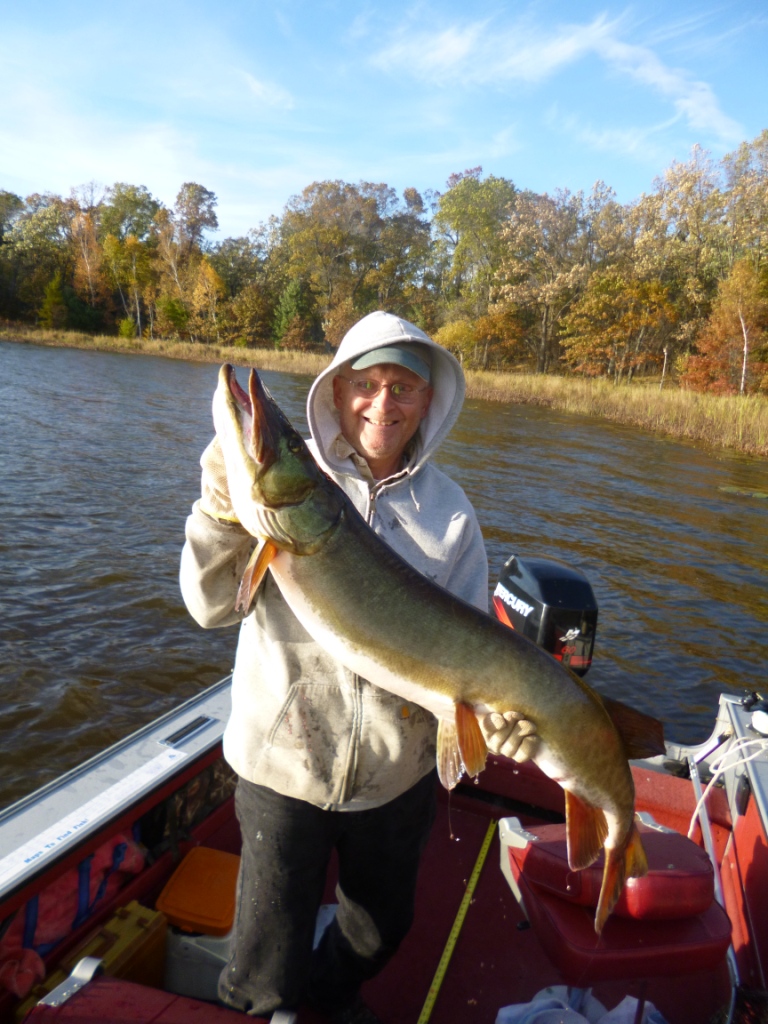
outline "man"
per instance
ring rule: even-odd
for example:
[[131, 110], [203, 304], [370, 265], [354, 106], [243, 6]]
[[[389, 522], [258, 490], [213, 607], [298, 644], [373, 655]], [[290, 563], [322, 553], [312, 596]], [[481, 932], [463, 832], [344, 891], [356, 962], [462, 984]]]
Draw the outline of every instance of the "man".
[[[435, 812], [435, 720], [428, 712], [366, 682], [333, 660], [300, 626], [268, 573], [258, 593], [253, 611], [242, 621], [232, 684], [232, 714], [224, 735], [224, 754], [239, 776], [236, 803], [243, 841], [237, 912], [230, 961], [220, 977], [219, 995], [224, 1003], [256, 1016], [309, 1004], [340, 1024], [373, 1024], [377, 1019], [361, 1000], [360, 986], [385, 966], [410, 928], [418, 866]], [[346, 334], [332, 363], [315, 381], [308, 397], [309, 445], [319, 465], [344, 489], [374, 531], [420, 571], [461, 598], [487, 611], [488, 565], [481, 533], [472, 507], [460, 487], [428, 461], [459, 415], [464, 395], [464, 377], [457, 360], [413, 324], [383, 311], [366, 316]], [[182, 593], [192, 615], [205, 628], [241, 621], [234, 609], [237, 586], [255, 541], [239, 524], [230, 504], [220, 450], [215, 439], [203, 455], [202, 495], [188, 520], [181, 570]], [[335, 848], [338, 858], [337, 913], [313, 953], [313, 938], [329, 860]], [[491, 749], [513, 755], [527, 730], [511, 716], [490, 716], [483, 724]]]

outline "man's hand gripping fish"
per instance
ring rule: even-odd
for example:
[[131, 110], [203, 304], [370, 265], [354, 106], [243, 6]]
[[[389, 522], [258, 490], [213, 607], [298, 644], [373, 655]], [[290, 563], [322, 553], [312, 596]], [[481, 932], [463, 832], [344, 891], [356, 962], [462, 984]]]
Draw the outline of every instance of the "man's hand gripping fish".
[[252, 370], [247, 395], [237, 382], [232, 366], [222, 366], [213, 403], [214, 424], [223, 450], [232, 504], [244, 528], [260, 540], [241, 583], [238, 604], [246, 612], [268, 567], [290, 607], [309, 634], [350, 670], [379, 686], [428, 709], [438, 718], [437, 760], [440, 780], [449, 789], [456, 785], [463, 770], [474, 777], [483, 769], [488, 751], [476, 716], [514, 711], [535, 724], [538, 737], [533, 760], [565, 790], [568, 860], [573, 871], [590, 866], [605, 847], [605, 865], [594, 927], [599, 935], [628, 877], [646, 874], [647, 862], [634, 820], [634, 788], [627, 757], [640, 755], [625, 746], [600, 697], [546, 652], [492, 617], [459, 600], [412, 568], [370, 529], [341, 489], [321, 471], [304, 443]]

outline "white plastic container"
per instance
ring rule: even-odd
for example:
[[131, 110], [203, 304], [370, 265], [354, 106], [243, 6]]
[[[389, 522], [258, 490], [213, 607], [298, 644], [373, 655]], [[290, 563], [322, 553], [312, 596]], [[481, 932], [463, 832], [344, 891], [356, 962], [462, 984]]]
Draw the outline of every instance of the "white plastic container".
[[[164, 988], [173, 993], [203, 1000], [216, 1001], [219, 975], [229, 959], [229, 948], [231, 933], [219, 937], [201, 934], [193, 935], [171, 926], [167, 930], [166, 947], [166, 967]], [[336, 904], [326, 904], [319, 908], [313, 945], [318, 944], [323, 932], [335, 915], [337, 908]]]
[[219, 975], [229, 959], [230, 936], [191, 935], [170, 926], [167, 933], [164, 989], [176, 994], [209, 1001], [216, 1001]]

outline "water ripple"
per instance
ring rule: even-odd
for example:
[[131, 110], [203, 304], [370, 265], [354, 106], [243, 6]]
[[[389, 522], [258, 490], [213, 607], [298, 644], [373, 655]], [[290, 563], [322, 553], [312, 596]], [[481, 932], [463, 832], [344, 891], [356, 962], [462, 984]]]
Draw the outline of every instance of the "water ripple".
[[[198, 494], [201, 452], [212, 434], [210, 407], [217, 367], [146, 357], [47, 349], [0, 342], [0, 480], [0, 658], [4, 706], [0, 805], [22, 795], [221, 677], [232, 668], [236, 630], [201, 631], [185, 612], [178, 589], [178, 565], [186, 514]], [[511, 553], [560, 558], [583, 570], [592, 581], [600, 608], [596, 657], [589, 679], [594, 686], [660, 716], [675, 739], [700, 739], [709, 731], [718, 692], [764, 686], [768, 616], [765, 583], [768, 503], [751, 495], [768, 492], [766, 462], [704, 451], [623, 428], [544, 410], [472, 401], [440, 454], [440, 464], [466, 488], [479, 514], [494, 576]], [[265, 381], [297, 428], [306, 433], [304, 407], [309, 379], [267, 372]]]

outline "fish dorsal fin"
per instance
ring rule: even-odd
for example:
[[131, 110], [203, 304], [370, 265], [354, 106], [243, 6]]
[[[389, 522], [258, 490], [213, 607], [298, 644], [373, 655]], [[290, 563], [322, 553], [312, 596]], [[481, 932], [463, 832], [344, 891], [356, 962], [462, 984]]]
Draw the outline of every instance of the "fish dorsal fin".
[[438, 724], [437, 741], [437, 764], [438, 776], [442, 785], [449, 791], [455, 788], [461, 777], [463, 771], [455, 724], [441, 719]]
[[663, 724], [660, 720], [641, 712], [622, 702], [601, 694], [600, 699], [620, 736], [628, 759], [638, 759], [665, 754], [666, 750], [664, 739]]
[[468, 704], [457, 702], [455, 706], [455, 715], [457, 739], [462, 762], [467, 773], [473, 777], [479, 774], [484, 768], [487, 754], [487, 746], [474, 711]]
[[239, 587], [234, 610], [248, 614], [256, 592], [270, 563], [278, 552], [278, 548], [272, 541], [264, 539], [260, 541], [254, 550], [247, 564]]
[[618, 849], [607, 850], [599, 899], [595, 919], [595, 932], [600, 934], [607, 918], [618, 900], [627, 877], [641, 877], [647, 873], [648, 865], [640, 834], [633, 822], [626, 844]]
[[567, 789], [565, 795], [567, 845], [569, 866], [573, 870], [581, 870], [592, 864], [599, 856], [608, 833], [608, 826], [603, 811], [585, 802]]

